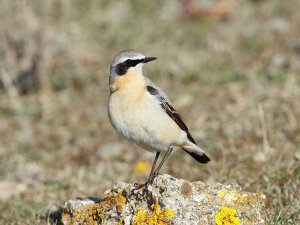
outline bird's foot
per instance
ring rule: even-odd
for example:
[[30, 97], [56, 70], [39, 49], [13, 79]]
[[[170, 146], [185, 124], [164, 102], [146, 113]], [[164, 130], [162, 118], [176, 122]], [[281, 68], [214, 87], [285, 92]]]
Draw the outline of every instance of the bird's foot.
[[145, 184], [148, 184], [146, 185], [151, 184], [152, 184], [154, 180], [158, 175], [158, 171], [156, 171], [151, 175], [149, 176]]
[[145, 184], [147, 183], [142, 184], [134, 183], [134, 186], [133, 191], [138, 190], [147, 185]]
[[138, 190], [144, 187], [146, 188], [149, 186], [147, 185], [153, 184], [154, 179], [158, 176], [158, 172], [154, 172], [153, 174], [149, 176], [146, 182], [142, 184], [135, 183], [134, 185], [134, 189], [132, 190]]

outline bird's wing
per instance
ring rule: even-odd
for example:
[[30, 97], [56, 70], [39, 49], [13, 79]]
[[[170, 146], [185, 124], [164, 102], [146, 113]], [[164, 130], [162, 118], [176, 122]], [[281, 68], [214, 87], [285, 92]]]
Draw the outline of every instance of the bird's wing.
[[183, 121], [179, 114], [174, 108], [170, 102], [169, 98], [168, 97], [163, 91], [163, 90], [153, 83], [152, 82], [152, 81], [147, 78], [146, 80], [147, 82], [147, 91], [152, 95], [156, 97], [160, 104], [160, 105], [165, 112], [172, 118], [181, 129], [187, 133], [187, 136], [190, 141], [195, 144], [197, 143], [195, 141], [189, 132], [188, 128], [184, 122]]
[[[165, 92], [158, 86], [152, 82], [149, 78], [145, 78], [147, 86], [147, 89], [150, 94], [155, 95], [158, 97], [162, 97], [163, 98], [168, 102], [170, 103], [171, 102], [169, 98]], [[156, 92], [152, 94], [148, 89], [148, 85], [149, 86], [155, 89], [156, 91], [153, 92]], [[157, 95], [156, 93], [157, 92]]]

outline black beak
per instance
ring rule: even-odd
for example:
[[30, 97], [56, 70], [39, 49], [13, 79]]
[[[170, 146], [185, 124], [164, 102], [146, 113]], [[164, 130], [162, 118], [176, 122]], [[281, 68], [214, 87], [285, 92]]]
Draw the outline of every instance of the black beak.
[[148, 63], [149, 62], [157, 59], [157, 57], [147, 57], [144, 59], [144, 63]]

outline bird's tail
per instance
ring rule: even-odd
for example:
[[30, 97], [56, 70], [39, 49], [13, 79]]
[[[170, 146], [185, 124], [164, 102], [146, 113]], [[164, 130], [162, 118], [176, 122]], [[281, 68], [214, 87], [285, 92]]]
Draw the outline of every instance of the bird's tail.
[[198, 146], [196, 144], [190, 143], [191, 144], [182, 147], [182, 149], [195, 159], [197, 161], [200, 163], [204, 163], [204, 164], [209, 162], [210, 160], [210, 159], [206, 154], [204, 150], [203, 150]]

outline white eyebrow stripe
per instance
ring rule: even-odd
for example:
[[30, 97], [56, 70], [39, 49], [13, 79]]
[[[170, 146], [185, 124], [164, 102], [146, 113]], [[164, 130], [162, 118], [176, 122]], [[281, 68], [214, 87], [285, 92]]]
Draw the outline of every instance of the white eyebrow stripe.
[[135, 56], [133, 57], [125, 57], [121, 60], [123, 61], [121, 61], [117, 64], [122, 63], [129, 59], [134, 60], [141, 60], [146, 58], [143, 56]]

